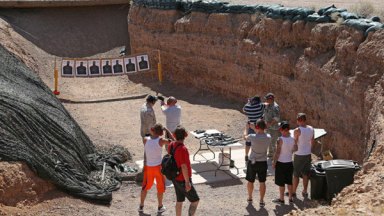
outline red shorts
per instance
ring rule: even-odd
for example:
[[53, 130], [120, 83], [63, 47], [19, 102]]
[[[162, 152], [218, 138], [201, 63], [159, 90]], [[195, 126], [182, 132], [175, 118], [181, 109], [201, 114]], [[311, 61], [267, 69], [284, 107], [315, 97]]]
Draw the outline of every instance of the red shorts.
[[153, 184], [155, 179], [156, 179], [156, 185], [158, 194], [159, 193], [164, 193], [165, 191], [165, 177], [162, 175], [161, 170], [161, 165], [157, 166], [144, 166], [144, 173], [143, 177], [142, 190], [146, 190], [146, 191], [150, 190]]

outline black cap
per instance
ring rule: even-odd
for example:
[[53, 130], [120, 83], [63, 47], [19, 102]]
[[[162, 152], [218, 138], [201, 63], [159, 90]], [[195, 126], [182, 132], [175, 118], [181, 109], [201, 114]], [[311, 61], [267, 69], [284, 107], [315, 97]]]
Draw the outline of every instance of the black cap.
[[290, 129], [290, 126], [288, 121], [281, 121], [279, 124], [279, 128], [284, 129], [282, 130], [286, 129]]
[[157, 97], [156, 96], [148, 95], [146, 99], [146, 102], [153, 103], [155, 103], [157, 101]]
[[251, 103], [253, 104], [257, 104], [261, 102], [261, 101], [260, 97], [256, 95], [257, 96], [252, 97], [250, 100]]
[[274, 99], [274, 94], [273, 93], [269, 93], [267, 94], [266, 94], [264, 98], [267, 99]]

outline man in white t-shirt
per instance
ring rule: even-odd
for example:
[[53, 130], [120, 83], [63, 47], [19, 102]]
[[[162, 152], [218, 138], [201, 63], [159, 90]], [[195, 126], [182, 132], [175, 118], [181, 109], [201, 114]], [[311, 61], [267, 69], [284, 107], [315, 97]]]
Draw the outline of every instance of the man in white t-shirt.
[[164, 101], [161, 101], [161, 108], [166, 118], [166, 127], [173, 133], [175, 130], [177, 126], [181, 124], [181, 106], [177, 104], [177, 100], [175, 97], [171, 96], [167, 99], [167, 103], [165, 105]]
[[296, 191], [298, 187], [299, 183], [299, 177], [303, 177], [303, 188], [302, 195], [305, 199], [308, 195], [307, 189], [308, 187], [309, 175], [311, 163], [311, 155], [312, 147], [314, 143], [314, 131], [313, 127], [307, 124], [306, 119], [306, 113], [299, 113], [297, 116], [297, 121], [298, 127], [294, 131], [294, 135], [295, 143], [297, 146], [298, 150], [295, 152], [293, 165], [294, 169], [293, 174], [293, 185], [292, 196], [295, 197], [296, 195]]

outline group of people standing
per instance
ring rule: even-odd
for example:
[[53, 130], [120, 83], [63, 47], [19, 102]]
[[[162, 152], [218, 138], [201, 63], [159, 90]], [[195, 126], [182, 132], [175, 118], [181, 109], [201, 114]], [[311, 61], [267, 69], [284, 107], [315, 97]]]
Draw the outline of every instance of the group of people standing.
[[[257, 177], [259, 184], [259, 194], [260, 198], [259, 203], [260, 207], [264, 207], [265, 203], [264, 198], [266, 190], [266, 185], [265, 185], [268, 167], [268, 158], [272, 159], [272, 166], [275, 170], [275, 184], [279, 186], [279, 198], [272, 200], [274, 202], [280, 204], [285, 204], [284, 195], [288, 196], [289, 203], [293, 202], [296, 195], [296, 191], [299, 184], [299, 178], [303, 177], [303, 186], [302, 197], [308, 197], [308, 175], [310, 171], [311, 159], [311, 151], [314, 140], [314, 128], [306, 123], [306, 113], [298, 113], [297, 120], [298, 127], [294, 130], [292, 135], [290, 132], [290, 126], [288, 121], [280, 121], [280, 110], [279, 106], [275, 101], [275, 97], [273, 93], [269, 93], [264, 97], [266, 102], [262, 102], [259, 95], [249, 99], [243, 110], [248, 117], [248, 121], [244, 131], [244, 137], [246, 141], [245, 153], [246, 167], [246, 174], [248, 197], [247, 201], [252, 203], [253, 197], [254, 183]], [[287, 186], [289, 192], [285, 193], [285, 185]]]
[[[244, 132], [244, 137], [246, 141], [245, 151], [247, 188], [248, 194], [248, 203], [253, 201], [254, 181], [258, 179], [259, 183], [260, 207], [265, 207], [264, 197], [266, 190], [266, 181], [268, 166], [268, 158], [272, 159], [272, 165], [275, 170], [275, 184], [279, 186], [280, 197], [272, 201], [284, 205], [284, 195], [288, 195], [290, 204], [296, 196], [296, 192], [299, 182], [299, 178], [303, 177], [303, 187], [302, 196], [308, 196], [308, 175], [310, 170], [311, 156], [311, 149], [314, 142], [314, 128], [306, 124], [306, 115], [302, 113], [297, 114], [297, 122], [298, 126], [291, 135], [289, 121], [280, 121], [280, 108], [276, 101], [273, 93], [268, 93], [264, 98], [264, 103], [258, 95], [249, 99], [243, 110], [248, 119]], [[168, 154], [173, 153], [177, 166], [180, 171], [177, 177], [172, 180], [176, 195], [176, 215], [181, 216], [182, 210], [182, 205], [186, 198], [191, 202], [187, 215], [194, 215], [200, 199], [192, 183], [192, 172], [188, 149], [185, 145], [184, 141], [188, 134], [185, 128], [181, 126], [181, 106], [178, 105], [175, 97], [169, 97], [166, 103], [164, 97], [149, 95], [140, 110], [141, 128], [141, 135], [144, 145], [144, 163], [142, 188], [140, 198], [139, 212], [143, 212], [145, 199], [148, 192], [156, 179], [158, 206], [158, 213], [163, 213], [166, 209], [162, 202], [165, 189], [165, 177], [161, 174], [162, 152], [163, 145], [167, 150]], [[166, 119], [166, 127], [156, 121], [155, 113], [153, 108], [157, 100], [161, 100], [161, 109]], [[284, 192], [287, 184], [288, 192]]]
[[[145, 199], [148, 191], [153, 186], [154, 180], [156, 180], [158, 204], [158, 213], [163, 213], [166, 209], [163, 203], [163, 195], [165, 191], [165, 177], [161, 174], [162, 152], [163, 145], [169, 154], [172, 152], [177, 165], [180, 171], [176, 178], [172, 180], [176, 195], [176, 216], [182, 216], [182, 205], [186, 198], [191, 202], [187, 215], [195, 215], [196, 210], [200, 199], [192, 183], [192, 172], [188, 149], [183, 142], [188, 135], [188, 131], [181, 125], [181, 106], [178, 105], [175, 97], [169, 97], [165, 103], [163, 96], [155, 96], [149, 95], [140, 110], [141, 128], [141, 135], [144, 145], [144, 163], [142, 188], [140, 198], [139, 212], [143, 212]], [[156, 122], [156, 117], [153, 108], [158, 99], [161, 101], [161, 109], [166, 119], [166, 128], [161, 124]]]

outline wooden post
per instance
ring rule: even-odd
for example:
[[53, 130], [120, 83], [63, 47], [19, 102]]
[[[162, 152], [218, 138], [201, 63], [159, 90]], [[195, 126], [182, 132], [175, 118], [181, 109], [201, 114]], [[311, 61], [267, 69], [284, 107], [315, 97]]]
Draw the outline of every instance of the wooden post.
[[58, 71], [56, 63], [56, 59], [55, 57], [54, 70], [54, 89], [53, 93], [56, 95], [59, 95], [60, 93], [58, 90]]
[[158, 78], [161, 85], [163, 80], [162, 74], [162, 70], [161, 59], [160, 50], [156, 50], [158, 51]]

